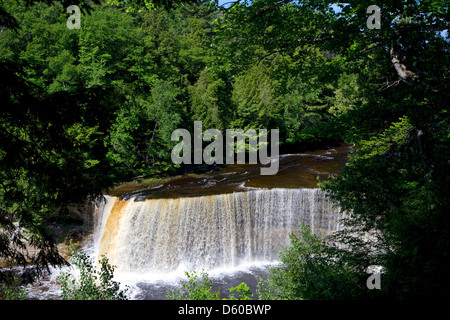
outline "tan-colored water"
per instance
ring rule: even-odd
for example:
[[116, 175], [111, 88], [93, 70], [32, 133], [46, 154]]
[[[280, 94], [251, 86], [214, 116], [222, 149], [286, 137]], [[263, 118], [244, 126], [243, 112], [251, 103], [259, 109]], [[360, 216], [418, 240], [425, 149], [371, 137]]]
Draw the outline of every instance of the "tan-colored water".
[[118, 266], [120, 271], [139, 273], [173, 272], [180, 268], [187, 270], [204, 268], [209, 269], [236, 267], [243, 264], [275, 260], [278, 256], [279, 251], [290, 244], [289, 235], [298, 228], [300, 220], [311, 226], [313, 232], [324, 237], [339, 229], [339, 211], [319, 188], [273, 188], [273, 189], [255, 190], [197, 197], [186, 197], [163, 199], [148, 199], [143, 201], [125, 200], [115, 197], [109, 197], [107, 201], [114, 202], [109, 213], [106, 209], [102, 214], [107, 215], [98, 220], [106, 221], [99, 245], [99, 254], [106, 254], [112, 263]]

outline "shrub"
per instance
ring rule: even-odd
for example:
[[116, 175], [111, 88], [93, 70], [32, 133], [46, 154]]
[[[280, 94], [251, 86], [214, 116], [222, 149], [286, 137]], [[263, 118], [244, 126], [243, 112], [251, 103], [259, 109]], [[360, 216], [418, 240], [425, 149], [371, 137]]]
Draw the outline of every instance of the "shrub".
[[26, 298], [28, 291], [29, 291], [27, 287], [25, 287], [21, 286], [19, 281], [15, 276], [11, 284], [5, 284], [2, 289], [1, 299], [4, 300], [26, 300]]
[[171, 300], [219, 300], [219, 292], [212, 289], [212, 283], [208, 276], [208, 274], [203, 269], [200, 275], [195, 271], [185, 273], [187, 277], [187, 282], [181, 282], [181, 286], [169, 291], [166, 295], [166, 299]]
[[359, 296], [362, 290], [368, 291], [364, 286], [365, 282], [361, 280], [360, 274], [340, 256], [339, 250], [326, 244], [324, 240], [311, 233], [310, 227], [304, 224], [300, 224], [300, 235], [291, 234], [291, 245], [280, 253], [281, 265], [269, 268], [267, 278], [258, 278], [257, 292], [260, 299], [281, 299], [294, 300], [298, 299], [317, 300], [330, 300], [353, 299]]
[[62, 291], [62, 298], [65, 300], [126, 300], [126, 290], [121, 290], [118, 282], [112, 280], [115, 267], [109, 264], [108, 259], [104, 254], [99, 262], [101, 266], [100, 265], [100, 270], [96, 270], [88, 256], [82, 250], [73, 250], [73, 255], [71, 259], [71, 264], [77, 268], [79, 274], [75, 275], [69, 272], [64, 272], [56, 278], [60, 282]]

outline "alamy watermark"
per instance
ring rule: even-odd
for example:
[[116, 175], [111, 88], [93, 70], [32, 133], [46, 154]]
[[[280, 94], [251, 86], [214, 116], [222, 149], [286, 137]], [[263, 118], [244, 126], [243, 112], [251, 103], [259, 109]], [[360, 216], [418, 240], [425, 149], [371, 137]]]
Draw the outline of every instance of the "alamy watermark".
[[381, 8], [376, 5], [371, 5], [366, 9], [367, 14], [371, 14], [368, 18], [366, 24], [368, 29], [381, 29]]
[[383, 267], [378, 265], [372, 265], [367, 268], [367, 273], [371, 274], [368, 278], [366, 282], [366, 284], [367, 288], [371, 290], [376, 289], [380, 290], [381, 288], [381, 272], [382, 274]]
[[80, 29], [81, 27], [81, 12], [80, 8], [76, 5], [70, 5], [67, 9], [66, 13], [72, 14], [72, 15], [68, 17], [66, 24], [68, 29]]
[[[376, 5], [371, 5], [366, 10], [367, 14], [372, 14], [367, 18], [366, 24], [368, 29], [381, 29], [381, 8]], [[68, 17], [66, 25], [70, 29], [81, 29], [81, 12], [80, 8], [76, 5], [70, 5], [67, 9], [66, 13], [73, 14]]]
[[[171, 141], [178, 141], [182, 139], [172, 150], [171, 154], [171, 158], [174, 164], [204, 164], [223, 164], [225, 159], [226, 164], [233, 164], [236, 158], [238, 164], [242, 164], [246, 163], [246, 153], [248, 153], [250, 164], [257, 164], [259, 155], [259, 162], [263, 165], [269, 165], [260, 169], [261, 175], [274, 175], [278, 172], [279, 166], [279, 129], [274, 129], [270, 130], [270, 143], [268, 141], [267, 129], [259, 129], [257, 134], [256, 129], [249, 129], [245, 131], [241, 129], [226, 129], [225, 142], [226, 146], [224, 149], [224, 138], [221, 131], [217, 129], [208, 129], [202, 135], [202, 121], [194, 121], [193, 144], [190, 132], [185, 129], [176, 129], [171, 136]], [[203, 141], [211, 141], [203, 150]], [[270, 144], [270, 157], [268, 154], [268, 145]], [[192, 146], [194, 150], [192, 158]]]

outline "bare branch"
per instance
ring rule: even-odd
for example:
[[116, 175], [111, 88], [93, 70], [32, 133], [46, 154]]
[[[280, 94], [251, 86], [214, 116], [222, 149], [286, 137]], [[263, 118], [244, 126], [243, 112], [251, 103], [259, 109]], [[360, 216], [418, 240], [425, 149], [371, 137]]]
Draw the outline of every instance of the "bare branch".
[[[227, 11], [229, 10], [242, 1], [243, 0], [235, 0], [237, 1], [233, 1], [222, 4], [221, 6], [223, 10]], [[226, 8], [224, 7], [229, 4], [233, 4], [230, 7]]]

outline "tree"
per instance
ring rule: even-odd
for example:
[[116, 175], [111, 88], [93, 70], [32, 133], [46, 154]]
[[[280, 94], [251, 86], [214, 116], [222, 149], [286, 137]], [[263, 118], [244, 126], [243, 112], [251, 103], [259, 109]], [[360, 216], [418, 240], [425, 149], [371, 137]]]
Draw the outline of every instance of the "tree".
[[[446, 211], [448, 204], [448, 167], [445, 160], [449, 153], [448, 134], [448, 118], [446, 103], [448, 95], [448, 40], [441, 30], [448, 22], [448, 8], [442, 2], [415, 3], [391, 1], [383, 4], [381, 31], [356, 32], [356, 26], [361, 26], [365, 17], [361, 14], [368, 2], [359, 2], [344, 10], [341, 17], [349, 23], [340, 27], [354, 30], [349, 44], [334, 45], [342, 50], [348, 45], [351, 51], [344, 56], [356, 66], [364, 66], [359, 83], [364, 99], [360, 105], [351, 109], [341, 120], [344, 127], [348, 126], [348, 140], [356, 144], [356, 148], [341, 176], [324, 184], [324, 188], [330, 192], [332, 198], [338, 201], [344, 210], [351, 213], [347, 223], [353, 233], [343, 232], [339, 238], [350, 246], [346, 255], [361, 265], [382, 265], [387, 269], [383, 277], [383, 292], [386, 296], [404, 299], [428, 299], [441, 298], [449, 295], [447, 279], [444, 275], [450, 247], [447, 234], [450, 226]], [[376, 241], [361, 242], [361, 234], [369, 232], [376, 235]]]
[[[444, 31], [448, 22], [448, 6], [441, 1], [417, 2], [388, 1], [383, 3], [381, 10], [381, 29], [367, 30], [367, 9], [372, 3], [365, 1], [352, 2], [348, 5], [341, 5], [341, 11], [334, 14], [328, 1], [304, 2], [260, 0], [246, 6], [242, 1], [236, 1], [226, 11], [221, 27], [230, 46], [223, 55], [232, 65], [218, 61], [231, 71], [246, 62], [269, 57], [277, 52], [289, 53], [302, 44], [315, 44], [323, 52], [329, 52], [331, 60], [322, 69], [341, 82], [325, 100], [344, 107], [336, 114], [335, 106], [330, 109], [337, 116], [331, 123], [333, 132], [340, 132], [345, 141], [355, 145], [355, 150], [340, 176], [321, 185], [349, 216], [345, 221], [347, 227], [335, 240], [348, 244], [348, 249], [339, 254], [361, 272], [370, 265], [379, 264], [386, 268], [383, 293], [388, 297], [418, 299], [448, 296], [448, 279], [445, 274], [450, 246], [447, 240], [450, 227], [447, 214], [449, 173], [447, 161], [449, 152], [447, 103], [448, 99], [448, 38]], [[343, 105], [339, 96], [347, 83], [356, 89], [350, 92], [350, 102]], [[371, 234], [378, 241], [363, 241], [362, 235]], [[263, 48], [257, 58], [251, 58], [255, 47]], [[349, 75], [346, 79], [343, 70]]]
[[175, 167], [170, 162], [170, 151], [174, 144], [171, 140], [171, 134], [178, 126], [183, 118], [184, 114], [177, 99], [178, 90], [166, 81], [156, 81], [151, 90], [150, 100], [136, 99], [130, 100], [120, 108], [116, 115], [116, 121], [111, 128], [111, 133], [106, 143], [110, 148], [107, 158], [124, 170], [126, 176], [162, 174], [170, 173]]
[[[0, 257], [9, 265], [24, 266], [22, 280], [26, 282], [34, 280], [51, 266], [65, 265], [65, 260], [59, 255], [55, 242], [46, 226], [49, 221], [67, 215], [67, 206], [95, 198], [118, 179], [105, 159], [106, 153], [102, 140], [111, 120], [108, 111], [116, 104], [121, 102], [121, 97], [115, 88], [94, 88], [84, 89], [76, 86], [63, 88], [58, 84], [60, 80], [69, 78], [73, 58], [71, 30], [59, 28], [62, 6], [51, 7], [38, 3], [28, 11], [21, 9], [14, 12], [23, 29], [19, 30], [4, 29], [0, 37], [0, 46], [6, 54], [0, 61], [1, 85], [0, 136], [2, 140], [0, 147], [0, 239]], [[58, 50], [64, 42], [68, 47], [53, 58], [52, 54], [45, 63], [45, 53], [38, 49], [44, 47], [51, 52], [52, 47], [50, 39], [64, 29], [69, 35], [54, 45]], [[15, 36], [17, 40], [12, 42], [10, 48], [8, 40]], [[50, 23], [50, 28], [43, 27], [44, 20]], [[8, 271], [1, 268], [0, 277]], [[27, 50], [15, 50], [21, 47]], [[69, 59], [65, 65], [63, 59]]]
[[280, 265], [270, 268], [266, 279], [262, 278], [258, 279], [258, 296], [264, 300], [280, 299], [295, 300], [339, 300], [360, 299], [367, 294], [367, 290], [360, 274], [355, 270], [353, 265], [349, 264], [338, 255], [334, 244], [327, 243], [322, 239], [311, 233], [310, 226], [300, 223], [298, 236], [294, 233], [290, 234], [291, 244], [280, 253]]
[[[111, 102], [113, 92], [96, 89], [81, 91], [76, 94], [56, 93], [41, 99], [28, 95], [29, 88], [15, 73], [15, 69], [6, 69], [3, 63], [2, 91], [0, 95], [4, 102], [0, 115], [1, 121], [0, 136], [3, 142], [0, 149], [1, 203], [1, 240], [0, 255], [10, 263], [31, 267], [26, 269], [22, 279], [29, 280], [40, 274], [50, 265], [64, 264], [64, 260], [59, 255], [53, 239], [44, 224], [56, 217], [66, 215], [68, 204], [83, 203], [90, 197], [94, 198], [99, 195], [105, 187], [111, 186], [115, 178], [104, 159], [106, 152], [101, 141], [103, 134], [99, 129], [106, 119], [98, 112]], [[37, 249], [34, 254], [27, 249], [33, 248]]]
[[255, 66], [236, 78], [233, 88], [232, 97], [232, 101], [236, 106], [236, 112], [235, 119], [232, 124], [233, 127], [247, 129], [248, 127], [259, 128], [271, 128], [270, 124], [276, 112], [277, 104], [275, 93], [278, 83], [268, 73], [265, 66], [261, 64]]
[[[339, 80], [334, 77], [346, 67], [345, 63], [337, 63], [335, 54], [321, 44], [331, 38], [329, 26], [335, 18], [327, 4], [319, 4], [315, 7], [309, 3], [298, 5], [294, 3], [274, 1], [253, 1], [251, 5], [243, 1], [234, 1], [229, 7], [223, 8], [224, 16], [216, 21], [216, 34], [212, 46], [213, 61], [210, 67], [218, 73], [227, 74], [233, 87], [233, 100], [236, 108], [234, 117], [237, 126], [246, 126], [253, 125], [280, 129], [282, 144], [288, 145], [313, 144], [321, 140], [337, 140], [342, 139], [330, 125], [336, 117], [347, 109], [348, 101], [334, 99], [334, 92], [348, 85], [349, 77]], [[346, 69], [349, 75], [353, 76], [357, 71]]]
[[199, 78], [194, 85], [189, 86], [191, 116], [194, 120], [201, 121], [205, 130], [215, 128], [220, 130], [224, 130], [232, 117], [229, 112], [231, 108], [227, 105], [228, 97], [226, 91], [226, 82], [209, 69], [204, 69], [200, 74]]
[[142, 36], [142, 32], [136, 25], [131, 15], [109, 7], [101, 6], [92, 11], [90, 15], [86, 15], [82, 20], [82, 31], [79, 35], [77, 60], [79, 60], [82, 86], [86, 88], [97, 86], [129, 86], [133, 81], [137, 80], [135, 75], [130, 70], [137, 64], [135, 52], [141, 44], [139, 40]]

